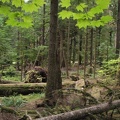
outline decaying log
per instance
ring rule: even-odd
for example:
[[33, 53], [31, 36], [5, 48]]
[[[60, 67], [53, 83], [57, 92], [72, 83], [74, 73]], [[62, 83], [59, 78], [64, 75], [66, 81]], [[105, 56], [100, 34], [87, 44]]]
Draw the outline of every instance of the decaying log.
[[17, 84], [0, 84], [0, 96], [7, 96], [15, 94], [13, 93], [19, 94], [23, 94], [25, 95], [31, 93], [35, 92], [33, 93], [38, 93], [39, 91], [39, 93], [43, 92], [44, 89], [46, 85], [45, 83], [21, 83]]
[[108, 103], [104, 103], [93, 106], [86, 108], [85, 108], [78, 110], [73, 111], [60, 114], [56, 115], [54, 115], [50, 116], [37, 119], [35, 120], [78, 120], [87, 116], [90, 114], [97, 114], [105, 112], [113, 109], [118, 108], [120, 107], [120, 100], [116, 100], [112, 102], [111, 101], [111, 105], [108, 101]]
[[[15, 94], [13, 93], [19, 94], [23, 94], [24, 95], [29, 94], [34, 92], [35, 93], [39, 93], [44, 92], [45, 86], [46, 88], [46, 83], [15, 83], [17, 84], [13, 83], [15, 84], [0, 84], [0, 96], [7, 96]], [[70, 86], [74, 85], [74, 82], [72, 81], [70, 82], [63, 82], [63, 87]]]

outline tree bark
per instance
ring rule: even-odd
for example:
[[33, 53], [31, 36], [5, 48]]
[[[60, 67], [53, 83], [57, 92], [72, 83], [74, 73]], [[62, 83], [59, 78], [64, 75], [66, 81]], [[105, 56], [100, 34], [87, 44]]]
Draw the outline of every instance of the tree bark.
[[51, 0], [50, 15], [50, 34], [49, 49], [48, 64], [48, 77], [46, 91], [46, 104], [53, 104], [57, 101], [55, 100], [58, 99], [57, 97], [59, 93], [57, 93], [55, 92], [62, 88], [62, 84], [61, 83], [58, 87], [58, 80], [60, 84], [61, 82], [59, 81], [63, 80], [59, 77], [58, 79], [58, 76], [60, 76], [60, 70], [57, 69], [60, 69], [57, 64], [61, 64], [59, 63], [61, 62], [57, 63], [58, 59], [58, 55], [60, 55], [60, 54], [56, 52], [58, 52], [57, 49], [58, 46], [57, 45], [58, 41], [57, 36], [57, 26], [58, 14], [57, 16], [58, 12], [58, 0]]
[[92, 74], [93, 70], [92, 68], [93, 66], [93, 28], [91, 28], [91, 32], [90, 45], [90, 72], [89, 70], [90, 74]]
[[118, 0], [118, 9], [117, 22], [117, 31], [116, 44], [116, 55], [119, 56], [120, 48], [120, 34], [119, 36], [120, 30], [120, 0]]
[[115, 109], [120, 107], [120, 100], [116, 100], [111, 103], [107, 102], [109, 103], [104, 103], [93, 106], [86, 108], [85, 108], [78, 110], [73, 111], [60, 114], [56, 115], [54, 115], [42, 118], [36, 119], [37, 120], [80, 120], [80, 118], [85, 119], [83, 118], [90, 115], [88, 114], [99, 114], [110, 110]]
[[82, 65], [82, 58], [83, 60], [82, 55], [81, 52], [82, 54], [82, 49], [83, 39], [83, 35], [81, 34], [83, 34], [81, 30], [80, 36], [79, 49], [80, 52], [79, 57], [79, 65]]

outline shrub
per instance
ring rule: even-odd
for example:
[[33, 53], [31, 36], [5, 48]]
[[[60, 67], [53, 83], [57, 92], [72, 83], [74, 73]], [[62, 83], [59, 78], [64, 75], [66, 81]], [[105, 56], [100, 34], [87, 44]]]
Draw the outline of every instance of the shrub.
[[118, 69], [118, 64], [120, 61], [119, 59], [113, 59], [107, 62], [103, 62], [103, 64], [101, 68], [98, 72], [101, 74], [99, 75], [106, 75], [111, 77], [115, 77]]

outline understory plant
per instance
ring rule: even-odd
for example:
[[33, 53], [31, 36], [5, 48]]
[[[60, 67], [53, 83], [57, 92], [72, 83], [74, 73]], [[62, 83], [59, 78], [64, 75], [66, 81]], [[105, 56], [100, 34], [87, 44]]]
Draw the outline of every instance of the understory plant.
[[104, 61], [102, 66], [98, 72], [99, 74], [103, 76], [107, 76], [111, 77], [115, 79], [116, 78], [116, 74], [118, 70], [120, 60], [118, 59], [111, 59], [113, 60], [105, 61]]
[[2, 100], [2, 105], [8, 107], [19, 107], [23, 105], [23, 104], [27, 102], [22, 96], [23, 95], [18, 95], [20, 96], [16, 96], [4, 97]]

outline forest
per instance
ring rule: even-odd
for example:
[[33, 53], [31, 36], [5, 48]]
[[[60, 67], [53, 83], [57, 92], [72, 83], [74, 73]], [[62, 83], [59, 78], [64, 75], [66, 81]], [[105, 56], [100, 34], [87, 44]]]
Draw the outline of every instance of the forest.
[[120, 120], [120, 0], [67, 0], [0, 0], [0, 74], [0, 120]]

